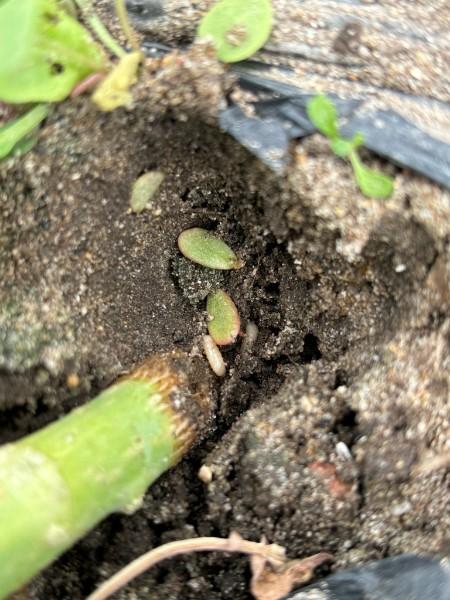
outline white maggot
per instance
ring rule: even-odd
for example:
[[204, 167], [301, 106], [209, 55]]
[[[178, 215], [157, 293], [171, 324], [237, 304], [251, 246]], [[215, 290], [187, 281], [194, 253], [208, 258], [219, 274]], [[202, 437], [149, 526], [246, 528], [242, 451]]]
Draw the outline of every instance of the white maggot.
[[217, 376], [221, 377], [225, 375], [226, 371], [226, 366], [221, 353], [218, 347], [210, 335], [203, 335], [203, 347], [205, 355], [213, 371]]

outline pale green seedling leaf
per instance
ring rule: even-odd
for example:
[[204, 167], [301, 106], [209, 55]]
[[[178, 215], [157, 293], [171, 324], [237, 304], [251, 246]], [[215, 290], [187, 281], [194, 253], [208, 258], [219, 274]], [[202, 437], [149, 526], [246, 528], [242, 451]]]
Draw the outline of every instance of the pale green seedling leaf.
[[392, 178], [372, 169], [365, 167], [361, 161], [357, 153], [354, 151], [350, 154], [350, 158], [358, 185], [363, 193], [365, 195], [372, 198], [387, 198], [393, 193], [394, 185]]
[[269, 37], [272, 27], [272, 6], [270, 0], [221, 0], [209, 10], [200, 23], [197, 34], [199, 38], [210, 38], [214, 43], [219, 60], [229, 63], [243, 60], [251, 56], [262, 47]]
[[58, 5], [57, 0], [4, 0], [0, 4], [0, 100], [10, 103], [47, 102], [60, 101], [68, 95], [75, 84], [94, 72], [105, 70], [107, 63], [105, 55], [86, 29]]
[[164, 173], [157, 171], [150, 171], [137, 178], [133, 185], [130, 200], [130, 206], [133, 212], [139, 213], [146, 209], [157, 192], [164, 179]]
[[[24, 138], [30, 134], [46, 117], [49, 111], [48, 107], [44, 105], [38, 105], [23, 115], [7, 123], [0, 128], [0, 159], [4, 158], [10, 154]], [[19, 150], [22, 154], [32, 146], [26, 148], [22, 146]]]
[[236, 339], [240, 331], [240, 318], [236, 306], [230, 296], [222, 290], [216, 290], [208, 295], [207, 302], [208, 326], [208, 332], [217, 345], [227, 345], [233, 343]]
[[213, 269], [226, 270], [242, 268], [243, 264], [230, 247], [222, 240], [205, 229], [199, 228], [192, 228], [182, 232], [178, 238], [178, 246], [182, 254], [187, 258], [194, 262]]
[[309, 118], [319, 131], [329, 138], [334, 139], [338, 138], [339, 135], [337, 125], [337, 112], [333, 102], [329, 98], [324, 95], [316, 95], [307, 102], [307, 113]]

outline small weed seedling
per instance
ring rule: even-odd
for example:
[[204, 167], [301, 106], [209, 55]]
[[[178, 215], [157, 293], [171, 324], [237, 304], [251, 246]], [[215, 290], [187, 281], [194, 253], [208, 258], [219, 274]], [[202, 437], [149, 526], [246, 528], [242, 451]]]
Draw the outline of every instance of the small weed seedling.
[[372, 198], [388, 198], [392, 193], [394, 188], [393, 179], [377, 171], [368, 168], [361, 162], [357, 150], [363, 143], [364, 139], [362, 133], [356, 133], [352, 139], [345, 139], [340, 136], [337, 125], [337, 111], [332, 101], [327, 97], [323, 95], [317, 95], [308, 102], [307, 111], [309, 118], [319, 131], [329, 139], [331, 148], [338, 157], [345, 159], [349, 159], [352, 165], [357, 183], [363, 194]]

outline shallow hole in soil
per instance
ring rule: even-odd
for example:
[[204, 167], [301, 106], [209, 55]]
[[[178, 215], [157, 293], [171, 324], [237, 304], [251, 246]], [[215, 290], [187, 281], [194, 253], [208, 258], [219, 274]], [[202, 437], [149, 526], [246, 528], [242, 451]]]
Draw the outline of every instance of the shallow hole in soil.
[[[347, 370], [334, 365], [347, 351], [367, 347], [392, 334], [406, 308], [419, 272], [425, 274], [434, 257], [427, 232], [406, 222], [400, 240], [397, 228], [385, 223], [370, 241], [359, 262], [349, 266], [336, 252], [333, 235], [318, 234], [318, 221], [303, 198], [265, 169], [227, 136], [199, 122], [181, 123], [168, 119], [153, 123], [150, 130], [143, 114], [102, 116], [81, 103], [59, 109], [72, 126], [62, 129], [55, 124], [29, 157], [0, 178], [7, 202], [0, 217], [5, 221], [6, 252], [0, 253], [0, 274], [12, 284], [1, 291], [1, 302], [14, 308], [0, 322], [0, 345], [2, 398], [1, 441], [11, 440], [60, 416], [112, 381], [119, 373], [151, 354], [178, 345], [189, 350], [206, 330], [203, 300], [195, 287], [196, 273], [188, 274], [193, 287], [187, 295], [175, 239], [186, 227], [203, 226], [223, 237], [245, 261], [244, 269], [223, 274], [220, 284], [235, 300], [243, 321], [252, 320], [260, 330], [255, 344], [245, 352], [239, 344], [225, 354], [229, 372], [219, 386], [220, 406], [216, 429], [196, 450], [148, 491], [143, 509], [130, 517], [113, 516], [105, 521], [30, 586], [31, 597], [80, 600], [103, 576], [152, 546], [175, 538], [212, 534], [220, 529], [208, 512], [207, 492], [196, 478], [197, 468], [248, 408], [269, 401], [287, 378], [313, 363], [328, 374], [328, 389], [348, 384], [359, 368], [356, 360]], [[132, 586], [140, 598], [197, 599], [246, 598], [247, 561], [196, 557], [157, 570]], [[155, 168], [166, 173], [159, 195], [150, 209], [137, 216], [128, 211], [130, 187], [139, 174]], [[350, 409], [331, 434], [342, 433], [351, 444], [356, 415]], [[285, 214], [293, 205], [301, 207], [304, 220], [301, 233], [293, 230]], [[391, 266], [396, 252], [409, 267], [400, 279]], [[81, 381], [75, 390], [65, 384], [70, 372], [76, 372]], [[273, 514], [280, 514], [278, 530], [282, 535], [284, 508], [273, 507]], [[212, 274], [200, 273], [200, 288], [209, 285]], [[402, 248], [403, 240], [412, 240], [413, 253]], [[245, 497], [247, 480], [227, 483], [240, 486]], [[45, 371], [49, 377], [36, 381], [36, 369]], [[28, 217], [26, 236], [21, 216], [26, 208]], [[6, 355], [12, 343], [22, 351]], [[244, 534], [257, 537], [261, 531], [244, 530]]]

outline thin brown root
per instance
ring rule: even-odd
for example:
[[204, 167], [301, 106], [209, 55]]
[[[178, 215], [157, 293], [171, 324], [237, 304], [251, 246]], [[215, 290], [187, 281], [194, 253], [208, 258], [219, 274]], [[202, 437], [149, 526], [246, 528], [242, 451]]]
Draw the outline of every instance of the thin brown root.
[[232, 532], [229, 538], [203, 537], [177, 541], [165, 544], [146, 553], [130, 563], [104, 583], [85, 600], [105, 600], [132, 580], [163, 560], [185, 553], [209, 551], [216, 551], [232, 553], [241, 553], [253, 556], [260, 556], [274, 568], [280, 568], [286, 560], [284, 548], [276, 544], [270, 544], [253, 542], [242, 539], [236, 532]]

